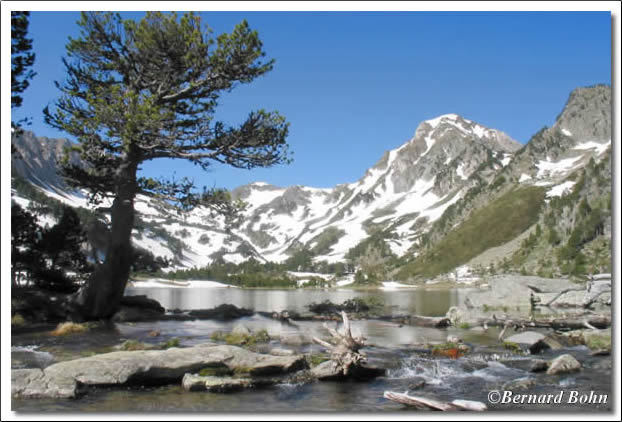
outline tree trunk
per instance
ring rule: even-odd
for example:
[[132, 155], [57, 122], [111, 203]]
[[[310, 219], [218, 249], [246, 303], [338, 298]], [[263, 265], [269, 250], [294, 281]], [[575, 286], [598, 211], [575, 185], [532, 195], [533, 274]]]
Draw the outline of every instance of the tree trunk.
[[85, 284], [77, 294], [76, 302], [79, 316], [86, 320], [105, 319], [112, 317], [119, 307], [129, 276], [132, 260], [131, 234], [134, 224], [134, 200], [136, 193], [136, 179], [137, 163], [130, 162], [121, 165], [117, 172], [121, 182], [116, 193], [111, 209], [111, 228], [109, 233], [105, 260], [91, 275]]

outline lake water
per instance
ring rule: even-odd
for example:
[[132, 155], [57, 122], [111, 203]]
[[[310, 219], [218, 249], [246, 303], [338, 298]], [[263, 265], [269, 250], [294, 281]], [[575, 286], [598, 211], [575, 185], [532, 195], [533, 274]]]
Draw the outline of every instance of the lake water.
[[150, 288], [132, 287], [125, 290], [127, 295], [145, 295], [158, 301], [167, 309], [199, 309], [212, 308], [224, 303], [230, 304], [263, 312], [290, 310], [301, 312], [307, 312], [307, 305], [329, 300], [336, 304], [355, 297], [374, 297], [384, 303], [387, 313], [408, 313], [427, 316], [444, 316], [450, 307], [458, 305], [466, 293], [467, 289], [450, 289], [446, 290], [430, 289], [368, 290], [338, 289], [325, 290], [315, 289], [251, 289], [229, 288]]
[[[443, 329], [412, 327], [373, 319], [352, 321], [352, 333], [366, 335], [368, 363], [389, 369], [387, 375], [370, 382], [315, 382], [303, 384], [283, 383], [270, 387], [227, 394], [183, 391], [179, 385], [144, 388], [116, 388], [95, 390], [75, 400], [32, 399], [28, 400], [12, 399], [12, 409], [19, 412], [200, 412], [209, 417], [215, 413], [232, 412], [249, 415], [261, 412], [398, 412], [402, 414], [413, 410], [382, 398], [385, 390], [404, 392], [413, 388], [414, 383], [423, 380], [426, 386], [410, 394], [442, 400], [464, 399], [484, 402], [493, 410], [508, 411], [529, 410], [533, 411], [582, 412], [604, 411], [611, 408], [611, 357], [590, 356], [588, 348], [581, 346], [546, 352], [537, 358], [550, 359], [563, 353], [571, 353], [583, 364], [583, 370], [575, 374], [551, 376], [529, 372], [532, 357], [515, 355], [507, 352], [497, 339], [500, 330], [491, 327], [487, 332], [455, 327]], [[28, 333], [12, 336], [13, 355], [19, 356], [27, 350], [35, 350], [37, 354], [21, 363], [22, 367], [43, 367], [55, 360], [77, 358], [90, 351], [98, 351], [130, 339], [156, 344], [177, 337], [182, 347], [209, 342], [214, 331], [229, 331], [237, 324], [243, 324], [252, 330], [266, 329], [274, 340], [257, 351], [266, 352], [273, 347], [285, 347], [300, 353], [316, 353], [324, 350], [317, 344], [281, 345], [282, 337], [301, 332], [310, 336], [326, 336], [326, 331], [321, 322], [302, 321], [295, 327], [256, 314], [250, 317], [224, 322], [211, 320], [150, 322], [115, 324], [97, 329], [83, 335], [64, 338], [52, 337], [42, 333]], [[408, 313], [431, 316], [444, 315], [451, 306], [458, 305], [467, 293], [463, 290], [417, 290], [413, 289], [389, 291], [323, 290], [249, 290], [230, 288], [130, 288], [127, 295], [144, 294], [159, 301], [168, 309], [187, 309], [210, 308], [226, 303], [261, 311], [294, 310], [305, 313], [307, 304], [328, 299], [335, 303], [359, 296], [374, 296], [384, 302], [387, 313], [399, 314]], [[527, 392], [541, 394], [557, 394], [561, 391], [577, 391], [583, 394], [609, 394], [610, 400], [606, 405], [523, 405], [519, 404], [491, 405], [487, 400], [488, 391], [504, 389], [505, 382], [526, 379], [534, 379], [535, 383]], [[437, 358], [415, 352], [417, 346], [429, 342], [444, 342], [449, 335], [460, 337], [473, 348], [471, 353], [459, 359]], [[154, 338], [148, 334], [154, 329], [161, 334]]]

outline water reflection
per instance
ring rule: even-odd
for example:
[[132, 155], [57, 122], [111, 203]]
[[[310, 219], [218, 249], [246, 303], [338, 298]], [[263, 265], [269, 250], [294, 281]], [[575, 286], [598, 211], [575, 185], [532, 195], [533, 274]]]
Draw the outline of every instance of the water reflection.
[[466, 293], [466, 289], [434, 290], [411, 289], [388, 291], [361, 291], [344, 289], [330, 290], [276, 290], [225, 288], [151, 288], [131, 287], [126, 290], [126, 295], [134, 295], [143, 294], [158, 301], [167, 309], [200, 309], [210, 308], [226, 303], [259, 311], [269, 312], [273, 311], [292, 310], [306, 313], [308, 304], [329, 300], [335, 303], [341, 303], [346, 300], [356, 297], [366, 297], [373, 296], [381, 300], [385, 304], [386, 312], [394, 314], [405, 313], [429, 316], [440, 316], [445, 314], [450, 307], [458, 305]]

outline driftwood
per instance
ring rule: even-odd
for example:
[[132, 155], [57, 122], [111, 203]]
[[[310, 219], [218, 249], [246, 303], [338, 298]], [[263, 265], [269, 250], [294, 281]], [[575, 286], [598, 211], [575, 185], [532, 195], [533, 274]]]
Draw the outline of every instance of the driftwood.
[[332, 337], [335, 344], [329, 343], [316, 337], [312, 337], [314, 342], [323, 346], [329, 350], [331, 354], [331, 359], [335, 365], [336, 370], [346, 376], [354, 370], [361, 367], [366, 360], [366, 355], [359, 350], [364, 346], [364, 337], [352, 337], [350, 322], [344, 310], [341, 313], [343, 321], [343, 333], [340, 333], [324, 324], [324, 327], [328, 330]]
[[483, 403], [475, 401], [463, 400], [455, 400], [449, 403], [427, 398], [410, 396], [406, 393], [400, 393], [389, 391], [385, 391], [384, 396], [386, 399], [422, 410], [451, 411], [460, 411], [464, 410], [479, 411], [487, 410], [487, 406]]
[[500, 339], [509, 326], [520, 329], [531, 328], [546, 328], [561, 331], [565, 331], [588, 328], [593, 329], [605, 329], [611, 326], [611, 317], [607, 315], [586, 315], [583, 317], [574, 317], [570, 319], [564, 318], [542, 320], [528, 319], [499, 319], [493, 315], [493, 318], [479, 319], [478, 324], [485, 327], [490, 327], [494, 326], [503, 328]]
[[407, 325], [421, 327], [442, 328], [449, 327], [451, 323], [450, 319], [445, 316], [439, 317], [433, 317], [414, 315], [389, 315], [385, 316], [381, 316], [376, 318], [380, 320], [394, 322], [392, 323]]

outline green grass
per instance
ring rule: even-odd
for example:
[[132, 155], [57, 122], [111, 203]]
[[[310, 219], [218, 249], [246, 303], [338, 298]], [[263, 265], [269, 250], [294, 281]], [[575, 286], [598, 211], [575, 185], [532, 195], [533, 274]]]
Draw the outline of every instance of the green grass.
[[324, 353], [320, 353], [316, 354], [311, 354], [307, 356], [307, 360], [310, 366], [313, 367], [318, 365], [326, 361], [330, 360], [330, 356], [328, 354]]
[[254, 333], [249, 334], [237, 333], [226, 333], [219, 331], [215, 332], [210, 336], [212, 340], [225, 342], [227, 344], [231, 345], [248, 346], [252, 346], [258, 343], [268, 343], [270, 340], [270, 336], [266, 330], [261, 330]]
[[450, 232], [439, 242], [415, 260], [403, 266], [397, 274], [397, 279], [420, 278], [429, 278], [446, 273], [468, 261], [491, 247], [499, 246], [513, 239], [537, 222], [539, 213], [545, 197], [545, 189], [541, 187], [527, 187], [512, 190], [472, 213], [464, 222]]
[[511, 351], [512, 353], [519, 354], [524, 354], [523, 350], [517, 343], [508, 341], [504, 341], [503, 345], [505, 349]]
[[175, 347], [179, 347], [180, 343], [179, 339], [177, 338], [172, 338], [161, 344], [161, 348], [163, 349], [167, 349]]

